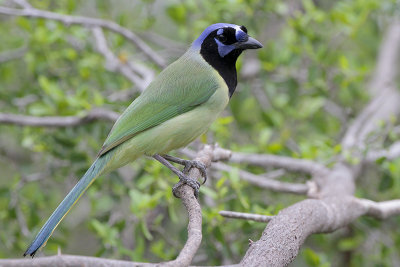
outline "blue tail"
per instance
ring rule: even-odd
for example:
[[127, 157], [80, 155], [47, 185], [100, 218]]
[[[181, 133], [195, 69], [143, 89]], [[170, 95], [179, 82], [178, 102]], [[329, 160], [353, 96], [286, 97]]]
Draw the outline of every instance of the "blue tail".
[[33, 257], [38, 250], [45, 245], [47, 241], [55, 229], [72, 207], [79, 199], [86, 190], [103, 171], [110, 156], [106, 154], [107, 155], [102, 156], [95, 161], [85, 174], [68, 194], [53, 213], [41, 229], [27, 250], [25, 251], [24, 256], [29, 255]]

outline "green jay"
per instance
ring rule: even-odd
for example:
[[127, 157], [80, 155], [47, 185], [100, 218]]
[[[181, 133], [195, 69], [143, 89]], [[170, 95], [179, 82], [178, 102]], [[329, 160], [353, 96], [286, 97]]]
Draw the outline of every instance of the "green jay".
[[[186, 146], [206, 131], [219, 114], [226, 106], [235, 90], [237, 82], [236, 60], [245, 49], [257, 49], [262, 47], [261, 43], [248, 35], [245, 27], [232, 24], [218, 23], [208, 26], [182, 56], [162, 71], [139, 97], [134, 100], [114, 124], [95, 161], [46, 222], [24, 254], [34, 256], [38, 249], [44, 246], [57, 226], [72, 207], [97, 177], [125, 165], [143, 155], [151, 156], [172, 170], [179, 178], [179, 183], [173, 187], [173, 191], [182, 184], [187, 184], [193, 188], [196, 196], [200, 186], [198, 182], [188, 179], [185, 171], [197, 166], [206, 180], [205, 168], [200, 162], [185, 160], [166, 155], [171, 150]], [[177, 163], [185, 166], [183, 173], [172, 166], [169, 161]]]

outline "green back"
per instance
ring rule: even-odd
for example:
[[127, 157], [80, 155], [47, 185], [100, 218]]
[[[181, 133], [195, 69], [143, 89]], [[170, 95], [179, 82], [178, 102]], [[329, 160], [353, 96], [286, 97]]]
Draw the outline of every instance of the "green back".
[[139, 133], [164, 122], [181, 114], [189, 111], [207, 101], [214, 93], [219, 86], [219, 78], [217, 72], [195, 51], [188, 50], [184, 55], [161, 72], [142, 94], [130, 104], [114, 125], [99, 154], [100, 156]]

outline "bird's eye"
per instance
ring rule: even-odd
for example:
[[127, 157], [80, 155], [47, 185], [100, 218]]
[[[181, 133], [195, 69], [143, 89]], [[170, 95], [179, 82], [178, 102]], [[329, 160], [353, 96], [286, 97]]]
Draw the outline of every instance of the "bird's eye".
[[227, 41], [227, 37], [225, 35], [221, 34], [217, 36], [218, 40], [223, 43], [226, 41]]

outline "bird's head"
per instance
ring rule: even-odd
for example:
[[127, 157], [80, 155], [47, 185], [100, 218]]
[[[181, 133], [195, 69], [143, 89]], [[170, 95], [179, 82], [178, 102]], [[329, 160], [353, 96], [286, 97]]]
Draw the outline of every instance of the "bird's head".
[[247, 49], [257, 49], [263, 47], [261, 43], [248, 35], [246, 27], [233, 24], [223, 23], [219, 23], [208, 26], [202, 33], [192, 44], [192, 48], [200, 51], [203, 56], [208, 55], [222, 59], [226, 58], [228, 60], [237, 59], [241, 52]]
[[236, 88], [237, 82], [236, 68], [235, 65], [237, 59], [242, 52], [247, 49], [257, 49], [263, 47], [261, 43], [248, 35], [246, 27], [233, 24], [222, 23], [218, 23], [208, 26], [202, 33], [192, 44], [191, 49], [200, 53], [204, 60], [210, 64], [213, 68], [217, 70], [224, 79], [228, 86], [230, 95], [231, 96]]

